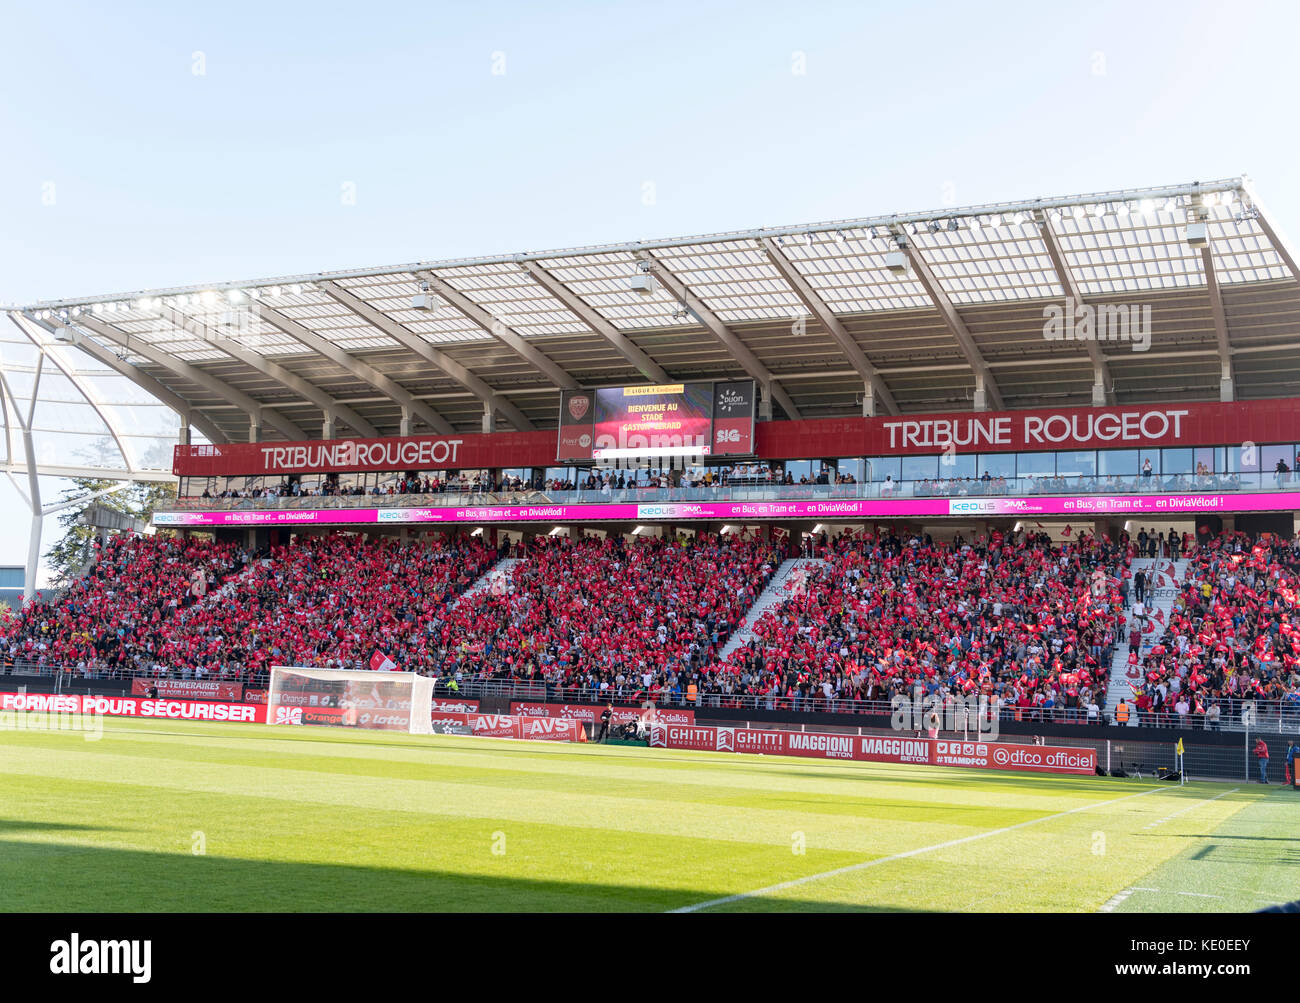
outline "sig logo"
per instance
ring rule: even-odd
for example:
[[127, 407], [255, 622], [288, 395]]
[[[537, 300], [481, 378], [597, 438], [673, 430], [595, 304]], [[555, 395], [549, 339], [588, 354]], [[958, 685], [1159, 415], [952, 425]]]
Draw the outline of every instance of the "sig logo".
[[277, 706], [275, 709], [275, 715], [274, 724], [302, 725], [302, 707], [285, 707]]
[[739, 443], [742, 438], [738, 429], [719, 429], [717, 432], [716, 441], [721, 444], [724, 443]]

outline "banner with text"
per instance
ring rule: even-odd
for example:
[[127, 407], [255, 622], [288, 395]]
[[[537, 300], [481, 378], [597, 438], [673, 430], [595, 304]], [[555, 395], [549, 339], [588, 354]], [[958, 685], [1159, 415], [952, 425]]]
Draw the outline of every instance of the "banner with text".
[[1095, 749], [900, 737], [884, 735], [856, 735], [695, 726], [655, 725], [651, 730], [650, 746], [654, 747], [708, 751], [769, 754], [832, 759], [1093, 775], [1097, 764]]
[[216, 702], [88, 695], [0, 692], [0, 711], [83, 714], [206, 721], [229, 721], [251, 723], [266, 723], [265, 708], [249, 704]]
[[152, 516], [153, 525], [167, 527], [414, 524], [474, 524], [537, 522], [595, 522], [606, 521], [810, 519], [848, 521], [910, 517], [1139, 514], [1280, 512], [1300, 509], [1300, 491], [1074, 496], [1012, 498], [922, 498], [731, 502], [453, 507], [375, 509], [261, 510], [189, 512], [157, 512]]
[[131, 695], [145, 696], [152, 687], [157, 697], [186, 699], [213, 700], [237, 703], [243, 701], [243, 683], [212, 680], [186, 680], [135, 678], [132, 682]]
[[[511, 714], [535, 717], [570, 718], [590, 724], [597, 723], [603, 710], [601, 706], [519, 702], [510, 703]], [[652, 720], [661, 724], [694, 725], [694, 710], [681, 708], [652, 708], [624, 706], [616, 706], [613, 711], [613, 724], [617, 726], [638, 719], [647, 714], [651, 715]]]

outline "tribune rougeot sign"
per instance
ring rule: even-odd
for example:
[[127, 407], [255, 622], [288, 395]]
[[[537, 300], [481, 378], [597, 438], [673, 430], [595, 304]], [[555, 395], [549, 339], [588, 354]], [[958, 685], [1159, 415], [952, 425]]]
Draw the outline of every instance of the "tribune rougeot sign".
[[[1300, 421], [1300, 398], [1097, 408], [1087, 407], [755, 422], [757, 397], [753, 381], [743, 381], [568, 391], [561, 396], [558, 449], [555, 431], [542, 430], [259, 443], [177, 445], [172, 470], [178, 477], [277, 476], [299, 473], [434, 471], [547, 467], [559, 460], [591, 461], [594, 450], [629, 449], [640, 455], [652, 447], [667, 449], [671, 455], [748, 456], [769, 460], [806, 458], [932, 455], [948, 452], [1030, 452], [1066, 449], [1144, 449], [1178, 446], [1233, 446], [1294, 442]], [[712, 410], [706, 409], [703, 388], [709, 388]], [[1243, 461], [1241, 473], [1259, 470]]]

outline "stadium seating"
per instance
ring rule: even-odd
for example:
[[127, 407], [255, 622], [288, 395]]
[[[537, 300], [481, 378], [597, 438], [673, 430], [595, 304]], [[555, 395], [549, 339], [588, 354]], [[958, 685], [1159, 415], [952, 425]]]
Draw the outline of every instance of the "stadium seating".
[[275, 663], [362, 667], [378, 648], [400, 663], [415, 666], [430, 657], [431, 626], [447, 605], [494, 562], [497, 554], [474, 539], [403, 544], [344, 534], [302, 538], [257, 557], [230, 544], [123, 535], [106, 543], [89, 573], [52, 603], [31, 605], [1, 628], [7, 655], [11, 660], [72, 666], [91, 673], [164, 671], [201, 677], [244, 678]]
[[442, 634], [450, 649], [443, 670], [481, 677], [545, 680], [554, 687], [656, 695], [689, 686], [685, 676], [706, 666], [752, 605], [781, 559], [764, 541], [741, 535], [718, 537], [703, 535], [681, 544], [648, 537], [638, 540], [537, 538], [505, 588], [472, 596], [454, 611]]
[[[250, 680], [273, 663], [357, 667], [380, 649], [402, 666], [465, 679], [546, 683], [554, 696], [643, 695], [677, 704], [693, 693], [704, 706], [734, 705], [743, 696], [793, 710], [844, 709], [847, 701], [880, 700], [905, 692], [996, 695], [1015, 714], [1083, 717], [1091, 699], [1102, 704], [1113, 651], [1125, 642], [1119, 589], [1135, 546], [1089, 538], [1059, 544], [1042, 535], [1009, 534], [948, 542], [888, 533], [822, 537], [820, 569], [792, 580], [791, 592], [752, 625], [753, 637], [722, 660], [719, 654], [785, 556], [756, 536], [698, 536], [688, 541], [539, 538], [513, 552], [524, 559], [490, 588], [462, 595], [497, 559], [477, 537], [400, 543], [345, 534], [306, 537], [257, 555], [233, 544], [172, 537], [121, 535], [104, 542], [90, 571], [48, 602], [34, 604], [0, 624], [0, 648], [8, 660], [70, 667], [89, 675], [153, 674]], [[1230, 715], [1244, 698], [1283, 702], [1300, 716], [1300, 632], [1292, 617], [1300, 592], [1300, 539], [1254, 543], [1241, 534], [1226, 534], [1190, 550], [1188, 572], [1162, 637], [1141, 656], [1135, 710], [1140, 719], [1172, 719], [1182, 695], [1195, 725], [1216, 702]]]
[[1203, 728], [1206, 713], [1217, 703], [1223, 717], [1234, 717], [1242, 700], [1280, 701], [1300, 719], [1300, 629], [1295, 622], [1300, 601], [1300, 535], [1289, 541], [1271, 539], [1253, 542], [1243, 534], [1226, 533], [1195, 547], [1169, 621], [1157, 643], [1140, 660], [1140, 681], [1134, 685], [1137, 712], [1143, 719], [1177, 719], [1179, 704], [1185, 702], [1187, 723]]
[[828, 563], [789, 599], [764, 615], [755, 628], [756, 640], [738, 649], [705, 685], [705, 690], [776, 695], [795, 707], [832, 709], [847, 699], [885, 700], [921, 685], [927, 693], [986, 694], [1023, 708], [1086, 707], [1089, 696], [1102, 693], [1117, 635], [1118, 582], [1128, 558], [1121, 546], [1092, 540], [1055, 546], [1045, 536], [1005, 537], [996, 533], [989, 539], [936, 543], [927, 538], [841, 536], [825, 547]]

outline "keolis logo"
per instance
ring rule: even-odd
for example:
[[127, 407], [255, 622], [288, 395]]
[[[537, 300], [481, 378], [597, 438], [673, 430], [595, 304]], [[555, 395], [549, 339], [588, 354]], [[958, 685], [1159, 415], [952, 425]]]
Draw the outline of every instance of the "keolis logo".
[[76, 932], [67, 940], [56, 940], [51, 945], [50, 972], [59, 975], [68, 974], [131, 975], [133, 983], [142, 984], [151, 980], [151, 940], [82, 940]]

